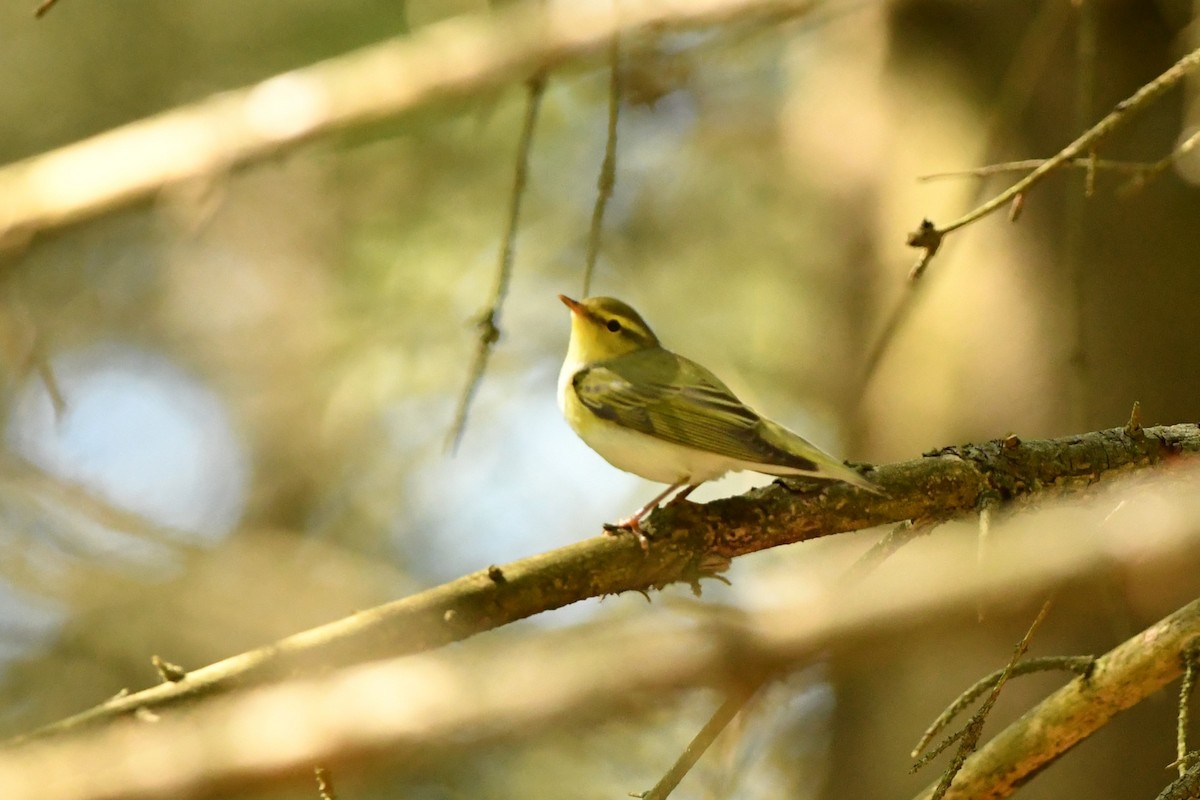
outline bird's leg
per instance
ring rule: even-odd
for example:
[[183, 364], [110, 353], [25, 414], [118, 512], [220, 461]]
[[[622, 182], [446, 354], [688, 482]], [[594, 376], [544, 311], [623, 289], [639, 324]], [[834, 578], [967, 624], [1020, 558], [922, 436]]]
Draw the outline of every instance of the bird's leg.
[[[648, 549], [648, 541], [641, 529], [640, 522], [642, 518], [656, 508], [661, 501], [684, 484], [682, 481], [671, 485], [639, 509], [631, 516], [615, 524], [605, 524], [604, 528], [607, 533], [615, 535], [621, 531], [629, 531], [636, 535], [643, 549]], [[685, 495], [696, 487], [692, 486], [687, 488], [684, 493]]]
[[686, 486], [683, 490], [673, 497], [667, 505], [672, 506], [684, 500], [696, 489], [700, 486], [700, 483], [694, 483]]

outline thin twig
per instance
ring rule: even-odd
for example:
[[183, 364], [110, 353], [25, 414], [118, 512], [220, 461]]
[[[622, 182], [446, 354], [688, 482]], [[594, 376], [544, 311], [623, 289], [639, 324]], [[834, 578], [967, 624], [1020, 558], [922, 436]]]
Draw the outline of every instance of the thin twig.
[[41, 18], [57, 4], [58, 0], [43, 0], [34, 11], [35, 18]]
[[611, 44], [611, 65], [606, 143], [604, 155], [598, 180], [598, 191], [592, 214], [582, 291], [582, 297], [588, 297], [598, 253], [605, 210], [614, 188], [616, 171], [617, 126], [621, 97], [621, 85], [619, 64], [620, 54], [620, 40], [618, 35], [614, 35]]
[[[1046, 163], [1048, 159], [1026, 159], [986, 165], [968, 169], [929, 173], [917, 176], [917, 180], [923, 182], [953, 178], [976, 177], [981, 178], [1015, 172], [1028, 172], [1038, 168]], [[1136, 176], [1158, 169], [1161, 162], [1138, 162], [1103, 159], [1092, 160], [1086, 157], [1078, 157], [1063, 163], [1061, 169], [1085, 169], [1093, 168], [1099, 171]], [[1169, 163], [1174, 160], [1174, 154], [1165, 160]]]
[[692, 740], [682, 754], [658, 783], [645, 793], [630, 795], [645, 800], [665, 800], [729, 724], [767, 681], [754, 681], [741, 685], [727, 695], [725, 700], [708, 721]]
[[866, 396], [865, 388], [869, 385], [900, 330], [916, 308], [918, 299], [926, 282], [918, 280], [937, 247], [924, 251], [911, 270], [901, 296], [893, 308], [876, 339], [864, 362], [861, 384], [861, 389], [857, 394], [861, 398]]
[[[987, 555], [993, 518], [999, 506], [999, 497], [989, 494], [982, 501], [979, 509], [976, 543], [976, 558], [978, 568], [983, 569]], [[986, 598], [982, 596], [977, 601], [977, 620], [981, 623], [985, 621]], [[1015, 440], [1016, 436], [1004, 440], [1006, 445], [1011, 440]]]
[[183, 680], [187, 677], [187, 672], [185, 668], [177, 664], [167, 661], [157, 654], [151, 656], [151, 663], [159, 677], [161, 681], [175, 683]]
[[[0, 197], [6, 198], [0, 221], [0, 247], [24, 245], [40, 234], [155, 198], [163, 189], [190, 180], [219, 178], [239, 166], [279, 156], [317, 138], [394, 118], [430, 106], [497, 91], [544, 70], [567, 64], [589, 64], [603, 55], [616, 32], [628, 39], [661, 30], [685, 31], [801, 17], [819, 5], [813, 0], [623, 0], [619, 3], [581, 3], [576, 0], [510, 3], [498, 11], [454, 17], [400, 36], [118, 127], [81, 141], [0, 168]], [[47, 187], [69, 187], [69, 191], [46, 191]]]
[[1003, 687], [1016, 668], [1017, 664], [1028, 648], [1033, 636], [1049, 611], [1053, 600], [1047, 599], [1024, 637], [1014, 650], [1013, 655], [996, 682], [987, 698], [965, 727], [956, 752], [953, 758], [934, 791], [932, 800], [941, 800], [968, 757], [976, 748], [981, 737], [984, 722], [998, 698]]
[[547, 82], [547, 75], [543, 71], [530, 79], [524, 120], [519, 140], [512, 188], [510, 193], [508, 221], [500, 249], [496, 279], [490, 306], [476, 319], [479, 341], [467, 383], [463, 390], [447, 440], [447, 448], [452, 452], [456, 451], [463, 434], [470, 405], [484, 375], [494, 346], [502, 334], [498, 324], [502, 305], [507, 293], [512, 271], [516, 237], [519, 226], [520, 212], [528, 176], [528, 165], [539, 111]]
[[863, 579], [903, 546], [917, 538], [926, 535], [938, 524], [939, 520], [933, 519], [922, 519], [917, 521], [907, 520], [899, 523], [866, 551], [846, 570], [842, 580], [852, 584]]
[[1139, 437], [1144, 435], [1144, 428], [1142, 422], [1142, 415], [1140, 402], [1135, 400], [1132, 406], [1130, 416], [1124, 428], [1125, 434], [1131, 437]]
[[983, 503], [978, 516], [977, 539], [977, 562], [981, 567], [985, 560], [988, 542], [990, 537], [992, 520], [992, 516], [999, 504], [998, 498], [988, 497]]
[[41, 352], [35, 354], [34, 366], [49, 398], [57, 420], [61, 421], [66, 413], [67, 405], [65, 397], [49, 361]]
[[1200, 666], [1196, 661], [1200, 654], [1193, 648], [1183, 654], [1185, 670], [1180, 690], [1177, 719], [1177, 760], [1178, 770], [1181, 777], [1187, 772], [1189, 766], [1188, 761], [1187, 732], [1189, 725], [1190, 700], [1195, 686], [1197, 671]]
[[[1085, 308], [1087, 274], [1084, 249], [1086, 238], [1086, 201], [1094, 191], [1096, 160], [1094, 147], [1089, 147], [1083, 192], [1071, 189], [1066, 196], [1062, 221], [1064, 230], [1062, 260], [1070, 291], [1067, 314], [1071, 332], [1070, 347], [1066, 367], [1068, 383], [1068, 411], [1072, 430], [1084, 430], [1089, 417], [1088, 406], [1090, 396], [1086, 346], [1088, 339]], [[1079, 0], [1074, 4], [1078, 10], [1075, 56], [1076, 86], [1072, 127], [1077, 130], [1083, 128], [1092, 117], [1097, 53], [1097, 14], [1094, 0]]]
[[[928, 747], [933, 738], [946, 728], [953, 719], [985, 692], [995, 686], [1005, 674], [1005, 669], [1000, 669], [982, 678], [964, 692], [949, 706], [943, 711], [924, 733], [910, 755], [916, 759]], [[1070, 671], [1080, 675], [1088, 675], [1094, 667], [1096, 660], [1094, 656], [1054, 656], [1023, 661], [1015, 665], [1009, 674], [1010, 678], [1041, 672], [1060, 670]], [[940, 745], [927, 758], [935, 755], [945, 749]]]
[[[1034, 88], [1041, 83], [1040, 77], [1045, 71], [1069, 18], [1069, 7], [1063, 3], [1043, 3], [1012, 58], [997, 95], [998, 100], [988, 120], [982, 153], [993, 153], [1007, 121], [1019, 115], [1029, 104]], [[866, 388], [874, 377], [883, 358], [918, 304], [921, 294], [918, 280], [941, 245], [940, 239], [922, 248], [920, 256], [908, 274], [909, 282], [876, 339], [865, 362], [858, 397], [867, 397]], [[985, 185], [980, 184], [973, 202], [982, 202]], [[935, 227], [932, 222], [927, 222], [930, 229]]]
[[1139, 88], [1133, 95], [1117, 104], [1114, 110], [1021, 180], [965, 215], [944, 226], [933, 226], [928, 230], [925, 225], [908, 236], [910, 246], [928, 250], [930, 243], [940, 244], [945, 235], [975, 222], [1008, 205], [1014, 197], [1027, 192], [1051, 173], [1069, 162], [1090, 152], [1096, 144], [1130, 120], [1133, 116], [1185, 77], [1200, 65], [1200, 47], [1186, 55], [1155, 79]]
[[1119, 188], [1117, 194], [1126, 195], [1140, 190], [1193, 150], [1200, 139], [1200, 130], [1196, 130], [1166, 156], [1150, 165], [1145, 169], [1134, 174], [1127, 184]]
[[[725, 700], [660, 781], [648, 792], [632, 795], [647, 800], [665, 800], [683, 778], [694, 766], [721, 733], [756, 694], [773, 676], [769, 675], [759, 681], [740, 685]], [[905, 544], [930, 531], [936, 524], [935, 520], [924, 519], [915, 523], [910, 519], [899, 524], [851, 564], [839, 581], [839, 585], [852, 586], [862, 580]]]

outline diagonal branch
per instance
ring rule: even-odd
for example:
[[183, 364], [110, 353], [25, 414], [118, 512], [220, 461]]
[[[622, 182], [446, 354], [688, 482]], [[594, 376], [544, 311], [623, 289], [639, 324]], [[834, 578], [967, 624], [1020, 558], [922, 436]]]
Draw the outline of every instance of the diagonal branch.
[[943, 226], [938, 226], [926, 219], [908, 237], [908, 244], [924, 252], [909, 276], [915, 278], [920, 276], [940, 247], [945, 235], [993, 213], [1026, 193], [1051, 173], [1092, 152], [1096, 144], [1134, 117], [1166, 91], [1180, 82], [1200, 65], [1200, 47], [1186, 55], [1158, 77], [1138, 89], [1134, 94], [1117, 104], [1112, 111], [1051, 158], [1045, 161], [1022, 179], [965, 215]]
[[498, 89], [568, 62], [598, 59], [617, 34], [651, 34], [665, 28], [688, 29], [739, 21], [772, 20], [801, 15], [815, 6], [814, 0], [623, 0], [619, 3], [581, 3], [576, 0], [526, 2], [496, 12], [446, 20], [407, 36], [374, 45], [117, 128], [86, 140], [0, 168], [0, 245], [17, 245], [39, 233], [93, 218], [113, 209], [153, 199], [160, 190], [182, 181], [211, 179], [237, 167], [289, 151], [314, 138], [405, 114], [422, 107]]
[[[887, 572], [847, 597], [833, 574], [818, 587], [785, 581], [773, 586], [770, 606], [741, 614], [706, 614], [680, 626], [678, 620], [648, 617], [579, 631], [550, 631], [518, 641], [498, 637], [462, 648], [329, 671], [197, 705], [185, 714], [141, 715], [136, 721], [0, 752], [0, 793], [8, 800], [95, 800], [225, 796], [233, 785], [241, 792], [283, 777], [310, 782], [314, 762], [335, 771], [343, 765], [384, 764], [396, 773], [413, 773], [493, 743], [520, 739], [561, 726], [575, 731], [598, 720], [632, 717], [696, 687], [734, 687], [746, 679], [745, 669], [775, 670], [802, 662], [831, 647], [872, 648], [927, 627], [931, 619], [964, 618], [980, 593], [1021, 601], [1119, 562], [1155, 572], [1196, 556], [1195, 492], [1183, 487], [1162, 497], [1174, 512], [1164, 515], [1162, 504], [1136, 520], [1137, 542], [1113, 526], [1055, 526], [1055, 547], [1046, 548], [1046, 527], [1012, 533], [987, 570], [976, 570], [971, 547], [943, 547], [915, 566]], [[1075, 680], [1003, 732], [966, 762], [949, 797], [1001, 797], [1122, 711], [1154, 693], [1183, 671], [1181, 654], [1200, 638], [1200, 599], [1189, 604], [1101, 656], [1091, 677]]]
[[[1070, 682], [1004, 729], [969, 759], [945, 797], [949, 800], [984, 797], [1005, 798], [1115, 717], [1165, 686], [1183, 672], [1182, 654], [1200, 640], [1200, 600], [1195, 600], [1097, 659], [1093, 671]], [[918, 796], [922, 800], [932, 797], [932, 787]]]
[[299, 671], [322, 669], [436, 648], [535, 614], [594, 597], [688, 581], [694, 584], [725, 569], [732, 558], [777, 546], [908, 519], [944, 519], [973, 512], [985, 496], [1017, 504], [1085, 490], [1096, 483], [1200, 452], [1200, 426], [1192, 423], [1127, 431], [1120, 428], [1057, 439], [1022, 442], [1013, 437], [980, 444], [943, 448], [918, 459], [878, 468], [872, 477], [888, 495], [882, 498], [841, 483], [797, 490], [778, 484], [703, 505], [682, 503], [655, 511], [645, 525], [652, 542], [646, 553], [632, 537], [600, 536], [499, 567], [491, 567], [426, 591], [289, 637], [189, 673], [186, 679], [125, 695], [25, 736], [24, 740], [80, 729], [145, 710], [158, 711], [194, 702], [198, 698], [266, 682]]

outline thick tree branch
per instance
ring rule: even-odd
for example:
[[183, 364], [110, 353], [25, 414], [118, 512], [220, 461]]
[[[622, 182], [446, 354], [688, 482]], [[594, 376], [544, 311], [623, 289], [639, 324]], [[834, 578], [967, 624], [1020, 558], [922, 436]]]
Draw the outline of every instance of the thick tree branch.
[[75, 730], [147, 709], [157, 711], [189, 703], [201, 697], [261, 683], [304, 669], [332, 667], [435, 648], [508, 623], [592, 597], [700, 580], [723, 570], [734, 557], [785, 544], [908, 519], [945, 519], [975, 511], [984, 498], [1023, 502], [1078, 491], [1115, 476], [1170, 461], [1179, 455], [1200, 453], [1200, 425], [1184, 424], [1127, 431], [1121, 428], [1051, 440], [1020, 442], [1013, 437], [977, 445], [944, 448], [915, 460], [878, 468], [871, 475], [888, 494], [881, 498], [843, 484], [819, 485], [803, 492], [776, 485], [702, 505], [683, 503], [653, 512], [645, 526], [653, 544], [645, 553], [633, 537], [601, 536], [500, 567], [492, 567], [429, 590], [290, 637], [191, 672], [186, 679], [122, 696], [12, 742]]
[[139, 121], [0, 169], [0, 244], [21, 244], [37, 233], [88, 219], [114, 209], [153, 198], [161, 189], [186, 180], [209, 180], [239, 166], [282, 153], [316, 137], [408, 113], [420, 107], [489, 91], [529, 79], [535, 74], [573, 60], [596, 58], [606, 50], [615, 35], [653, 34], [665, 28], [694, 28], [734, 21], [767, 21], [801, 14], [813, 7], [813, 0], [623, 0], [619, 3], [580, 3], [575, 0], [537, 0], [488, 14], [453, 19], [429, 26], [412, 35], [375, 45]]
[[[949, 538], [916, 563], [880, 572], [848, 596], [836, 564], [801, 585], [785, 579], [770, 586], [770, 605], [751, 612], [699, 614], [682, 626], [672, 615], [648, 615], [623, 623], [549, 632], [518, 640], [495, 638], [459, 648], [345, 668], [203, 703], [186, 713], [143, 714], [126, 723], [0, 751], [0, 794], [7, 800], [99, 800], [103, 798], [208, 797], [287, 776], [308, 783], [314, 762], [334, 769], [372, 759], [414, 772], [472, 747], [529, 736], [557, 725], [578, 727], [596, 720], [636, 714], [692, 688], [718, 686], [731, 690], [760, 671], [782, 669], [832, 649], [878, 651], [931, 626], [971, 621], [978, 596], [1004, 598], [1010, 607], [1118, 563], [1149, 577], [1197, 555], [1195, 483], [1155, 489], [1155, 500], [1124, 517], [1134, 529], [1103, 523], [1121, 493], [1069, 523], [1054, 513], [1054, 547], [1046, 547], [1047, 527], [1031, 512], [1028, 525], [1012, 524], [981, 571], [972, 543]], [[967, 760], [950, 797], [972, 786], [975, 797], [1001, 797], [1095, 729], [1182, 672], [1182, 654], [1200, 638], [1200, 602], [1196, 600], [1100, 658], [1090, 678], [1075, 680]]]

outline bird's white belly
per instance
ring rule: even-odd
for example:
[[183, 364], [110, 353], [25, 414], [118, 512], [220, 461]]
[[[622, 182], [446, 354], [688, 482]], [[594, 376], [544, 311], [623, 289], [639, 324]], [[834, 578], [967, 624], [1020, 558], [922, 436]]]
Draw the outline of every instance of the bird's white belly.
[[615, 467], [653, 481], [669, 484], [681, 483], [696, 484], [715, 479], [739, 466], [727, 457], [685, 447], [602, 420], [596, 419], [589, 424], [587, 434], [575, 429], [589, 446]]
[[728, 472], [744, 468], [743, 463], [728, 457], [675, 444], [598, 417], [580, 403], [570, 382], [578, 366], [565, 363], [559, 377], [558, 397], [560, 410], [579, 437], [613, 466], [652, 481], [669, 484], [683, 483], [696, 484], [718, 478]]

